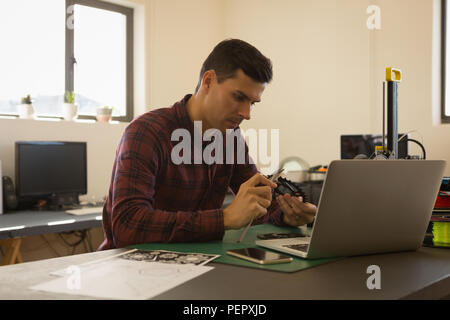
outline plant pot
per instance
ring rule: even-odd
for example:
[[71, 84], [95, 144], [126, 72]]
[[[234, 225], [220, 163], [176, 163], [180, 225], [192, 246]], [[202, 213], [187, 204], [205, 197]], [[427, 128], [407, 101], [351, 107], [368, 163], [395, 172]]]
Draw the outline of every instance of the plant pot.
[[65, 120], [71, 121], [75, 119], [77, 117], [78, 113], [78, 107], [76, 104], [64, 103], [63, 106], [63, 116]]
[[18, 106], [18, 110], [19, 118], [24, 119], [33, 119], [34, 117], [34, 108], [32, 104], [21, 104], [19, 105]]
[[96, 117], [98, 122], [109, 122], [112, 118], [112, 109], [110, 108], [97, 108], [97, 113]]

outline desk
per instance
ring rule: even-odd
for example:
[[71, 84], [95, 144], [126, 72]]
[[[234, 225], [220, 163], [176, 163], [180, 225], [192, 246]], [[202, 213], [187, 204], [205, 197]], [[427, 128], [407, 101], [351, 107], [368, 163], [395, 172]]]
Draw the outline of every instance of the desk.
[[[287, 300], [294, 299], [438, 299], [450, 296], [450, 249], [421, 248], [417, 251], [347, 258], [294, 273], [284, 273], [260, 270], [216, 263], [210, 263], [215, 269], [154, 298], [156, 299], [220, 300], [263, 299]], [[29, 291], [28, 287], [53, 279], [49, 272], [66, 268], [70, 266], [107, 257], [124, 251], [125, 249], [110, 250], [0, 267], [0, 299], [92, 299], [87, 297]], [[369, 290], [365, 284], [369, 276], [366, 272], [368, 266], [376, 264], [381, 267], [381, 290]]]
[[[5, 255], [0, 263], [2, 265], [18, 263], [23, 262], [20, 253], [21, 238], [28, 236], [45, 234], [87, 229], [98, 227], [102, 227], [102, 213], [82, 215], [78, 216], [68, 214], [64, 211], [30, 211], [18, 211], [0, 215], [0, 246], [5, 246], [6, 250]], [[234, 197], [232, 193], [227, 193], [222, 208], [226, 208], [232, 201]], [[62, 222], [59, 224], [52, 224], [56, 222]], [[71, 222], [69, 223], [62, 223], [63, 222]]]
[[17, 262], [21, 262], [20, 250], [21, 238], [28, 236], [44, 234], [70, 231], [88, 229], [102, 226], [102, 217], [101, 213], [77, 216], [68, 214], [64, 211], [19, 211], [0, 215], [0, 244], [6, 247], [5, 255], [0, 264], [12, 264]]

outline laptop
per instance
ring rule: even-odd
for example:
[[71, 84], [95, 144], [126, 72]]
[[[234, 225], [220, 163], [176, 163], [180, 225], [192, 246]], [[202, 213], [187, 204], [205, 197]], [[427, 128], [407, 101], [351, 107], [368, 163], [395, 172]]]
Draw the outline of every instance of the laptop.
[[446, 163], [444, 160], [335, 160], [329, 166], [318, 204], [318, 209], [311, 236], [283, 239], [257, 240], [256, 245], [308, 259], [339, 257], [416, 250], [421, 247], [439, 189]]

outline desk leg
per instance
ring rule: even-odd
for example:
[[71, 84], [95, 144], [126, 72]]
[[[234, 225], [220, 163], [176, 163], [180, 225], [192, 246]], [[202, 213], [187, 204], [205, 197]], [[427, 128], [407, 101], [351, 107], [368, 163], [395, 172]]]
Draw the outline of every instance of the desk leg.
[[0, 265], [8, 265], [17, 263], [21, 263], [23, 262], [22, 257], [20, 251], [20, 247], [22, 239], [20, 238], [15, 238], [17, 239], [0, 240], [0, 245], [4, 246], [5, 248], [5, 254], [0, 263]]

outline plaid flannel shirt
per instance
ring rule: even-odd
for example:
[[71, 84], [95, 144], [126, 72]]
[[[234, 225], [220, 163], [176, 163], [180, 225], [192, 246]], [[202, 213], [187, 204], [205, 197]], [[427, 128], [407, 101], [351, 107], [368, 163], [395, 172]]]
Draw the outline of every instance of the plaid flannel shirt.
[[[229, 186], [236, 195], [241, 184], [258, 172], [256, 166], [249, 163], [248, 147], [245, 143], [245, 164], [227, 164], [223, 155], [224, 163], [206, 164], [202, 158], [201, 164], [190, 163], [174, 164], [171, 158], [171, 150], [179, 141], [171, 141], [172, 132], [176, 129], [187, 129], [194, 138], [194, 123], [189, 117], [186, 107], [186, 103], [191, 95], [187, 95], [171, 107], [153, 110], [138, 117], [128, 125], [117, 148], [108, 195], [103, 210], [103, 226], [105, 239], [98, 249], [101, 250], [123, 247], [135, 244], [153, 242], [199, 242], [221, 240], [224, 234], [224, 225], [222, 205]], [[254, 224], [267, 223], [282, 225], [281, 211], [274, 200], [268, 210], [268, 214], [254, 222]], [[234, 157], [235, 161], [237, 152], [235, 147]], [[194, 159], [194, 147], [191, 158]]]

